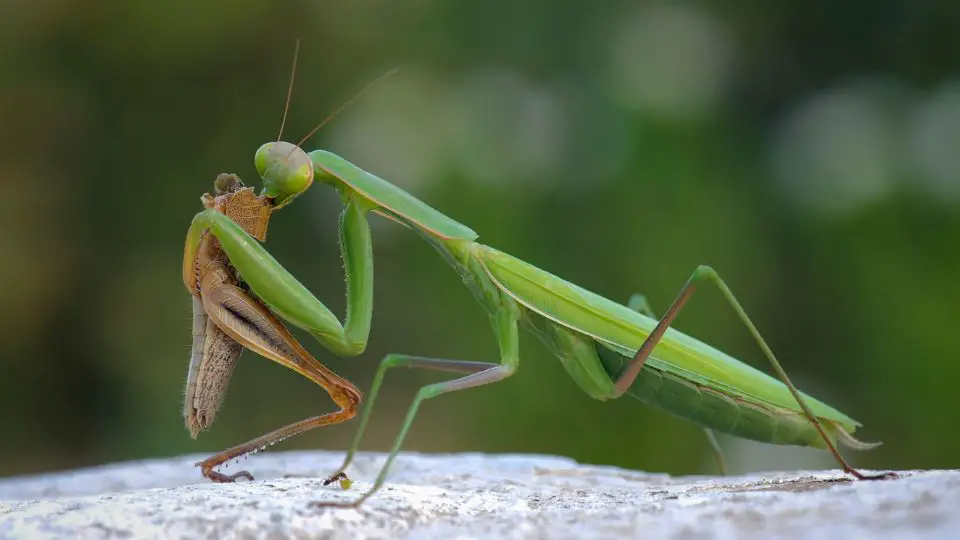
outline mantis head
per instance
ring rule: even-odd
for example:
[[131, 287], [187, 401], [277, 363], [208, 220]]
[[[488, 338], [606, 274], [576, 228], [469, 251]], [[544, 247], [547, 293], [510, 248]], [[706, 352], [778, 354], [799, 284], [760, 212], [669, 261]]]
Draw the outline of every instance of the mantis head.
[[262, 194], [274, 200], [274, 209], [278, 209], [288, 204], [295, 198], [307, 190], [313, 182], [314, 174], [313, 164], [307, 154], [298, 146], [288, 142], [278, 141], [264, 144], [257, 151], [255, 157], [255, 166], [263, 182], [263, 189]]

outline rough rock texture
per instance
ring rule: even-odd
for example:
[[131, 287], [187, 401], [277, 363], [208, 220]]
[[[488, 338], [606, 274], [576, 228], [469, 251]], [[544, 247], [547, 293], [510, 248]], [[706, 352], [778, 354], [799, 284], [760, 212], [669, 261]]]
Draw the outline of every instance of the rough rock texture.
[[471, 538], [692, 538], [696, 539], [805, 538], [960, 538], [960, 471], [914, 471], [895, 481], [850, 482], [837, 472], [781, 473], [735, 477], [675, 477], [579, 464], [566, 458], [526, 455], [403, 455], [396, 461], [388, 486], [359, 509], [315, 509], [307, 504], [315, 500], [347, 500], [366, 490], [385, 456], [362, 454], [350, 471], [356, 482], [351, 490], [322, 486], [320, 479], [340, 465], [341, 453], [275, 452], [258, 456], [244, 463], [258, 481], [216, 485], [202, 480], [192, 464], [206, 455], [126, 463], [69, 472], [0, 480], [0, 538], [413, 538], [453, 540]]

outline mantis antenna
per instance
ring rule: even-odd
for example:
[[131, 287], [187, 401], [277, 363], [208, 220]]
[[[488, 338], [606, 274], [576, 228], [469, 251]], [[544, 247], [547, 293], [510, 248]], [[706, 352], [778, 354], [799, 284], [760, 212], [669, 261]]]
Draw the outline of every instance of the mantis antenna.
[[318, 131], [364, 94], [384, 80], [398, 72], [400, 68], [393, 68], [368, 84], [364, 87], [351, 98], [345, 102], [329, 115], [305, 136], [296, 144], [298, 148]]
[[279, 133], [278, 135], [277, 142], [281, 142], [282, 134], [284, 129], [293, 90], [300, 44], [299, 38], [296, 41], [291, 72], [286, 100]]

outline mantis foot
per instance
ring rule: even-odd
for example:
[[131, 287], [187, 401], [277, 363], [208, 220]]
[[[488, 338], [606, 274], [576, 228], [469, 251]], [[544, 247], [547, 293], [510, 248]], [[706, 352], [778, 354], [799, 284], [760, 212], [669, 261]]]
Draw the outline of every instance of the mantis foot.
[[[352, 486], [352, 482], [346, 474], [342, 471], [341, 471], [323, 480], [323, 485], [327, 486], [334, 482], [339, 482], [342, 489], [347, 490]], [[321, 503], [313, 503], [312, 506], [320, 504]]]
[[900, 475], [894, 472], [889, 472], [873, 475], [865, 475], [856, 471], [853, 471], [852, 474], [857, 477], [858, 480], [886, 480], [897, 479], [901, 477]]
[[229, 483], [236, 482], [238, 478], [245, 478], [251, 481], [255, 478], [247, 471], [243, 470], [233, 474], [229, 475], [217, 472], [211, 469], [202, 471], [203, 476], [217, 483]]

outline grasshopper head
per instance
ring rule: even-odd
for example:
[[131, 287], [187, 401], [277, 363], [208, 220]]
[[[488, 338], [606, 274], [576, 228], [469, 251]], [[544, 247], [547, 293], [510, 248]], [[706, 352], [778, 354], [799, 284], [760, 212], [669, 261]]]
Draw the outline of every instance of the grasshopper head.
[[255, 157], [255, 166], [263, 182], [263, 189], [262, 194], [272, 199], [276, 209], [283, 207], [305, 191], [313, 182], [314, 172], [312, 162], [305, 152], [298, 146], [288, 142], [279, 141], [264, 144], [257, 151]]
[[245, 187], [243, 183], [239, 177], [233, 174], [225, 173], [221, 173], [216, 179], [214, 185], [214, 195], [219, 196], [237, 192]]

